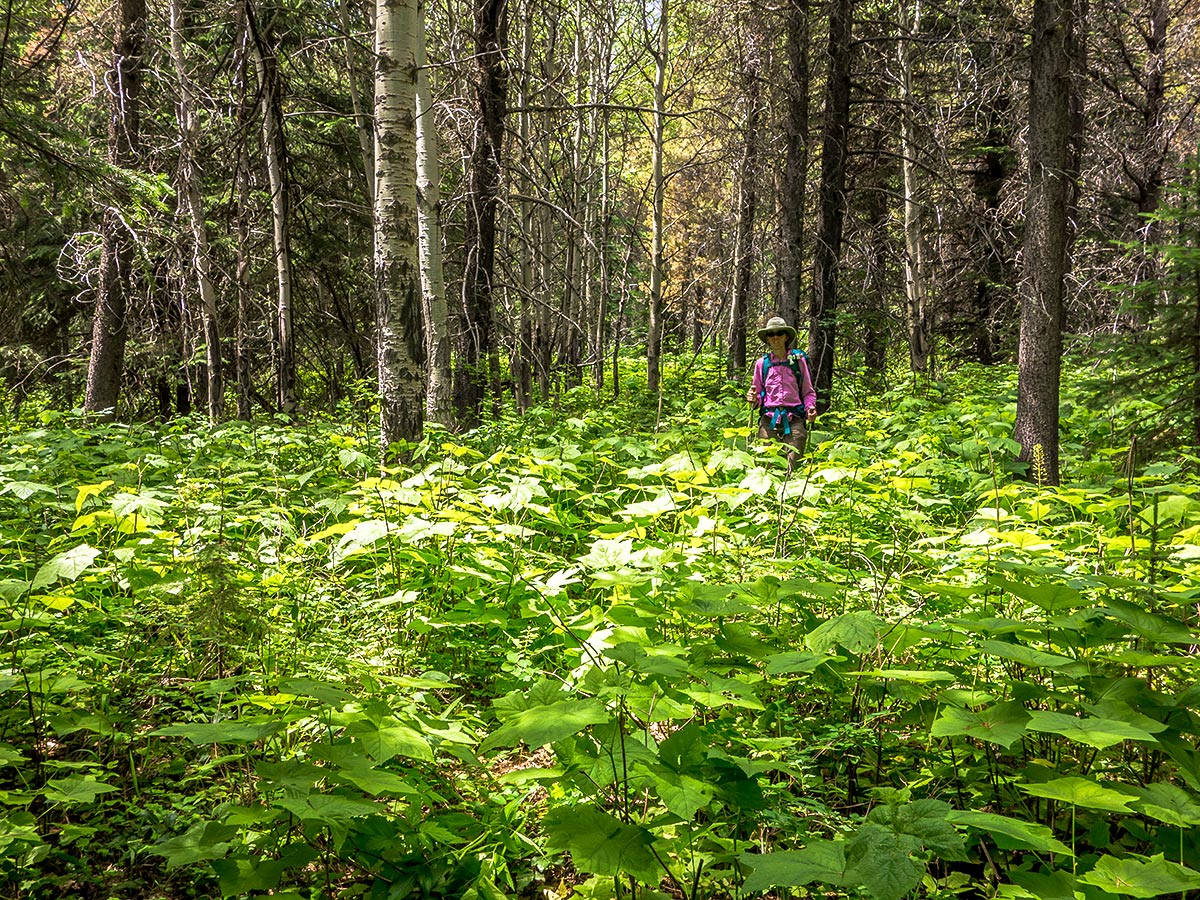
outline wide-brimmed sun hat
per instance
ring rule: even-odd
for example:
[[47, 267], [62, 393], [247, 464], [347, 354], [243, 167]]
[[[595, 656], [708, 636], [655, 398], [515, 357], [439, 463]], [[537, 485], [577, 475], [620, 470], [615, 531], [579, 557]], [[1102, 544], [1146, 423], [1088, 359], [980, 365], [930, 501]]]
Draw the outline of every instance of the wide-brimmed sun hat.
[[790, 341], [794, 341], [796, 337], [796, 329], [788, 325], [783, 318], [777, 316], [771, 318], [760, 328], [757, 331], [759, 338], [765, 341], [768, 335], [779, 334], [785, 334]]

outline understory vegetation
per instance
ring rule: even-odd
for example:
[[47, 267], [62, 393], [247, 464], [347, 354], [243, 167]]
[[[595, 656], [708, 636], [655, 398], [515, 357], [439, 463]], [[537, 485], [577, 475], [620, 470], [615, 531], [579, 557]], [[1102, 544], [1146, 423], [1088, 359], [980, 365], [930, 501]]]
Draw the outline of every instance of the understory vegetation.
[[431, 430], [402, 467], [380, 469], [372, 414], [350, 408], [328, 423], [96, 425], [59, 411], [7, 426], [0, 454], [0, 897], [645, 898], [992, 896], [1025, 900], [1183, 895], [1200, 887], [1200, 684], [1196, 654], [1200, 592], [1200, 479], [1194, 454], [1140, 450], [1133, 438], [1155, 412], [1146, 401], [1088, 399], [1075, 369], [1064, 387], [1061, 488], [1014, 473], [1015, 376], [967, 367], [936, 383], [901, 383], [885, 395], [837, 397], [791, 478], [778, 451], [749, 443], [744, 387], [722, 384], [713, 361], [667, 380], [663, 409], [636, 391], [605, 405], [578, 391], [554, 407], [493, 421], [464, 437]]

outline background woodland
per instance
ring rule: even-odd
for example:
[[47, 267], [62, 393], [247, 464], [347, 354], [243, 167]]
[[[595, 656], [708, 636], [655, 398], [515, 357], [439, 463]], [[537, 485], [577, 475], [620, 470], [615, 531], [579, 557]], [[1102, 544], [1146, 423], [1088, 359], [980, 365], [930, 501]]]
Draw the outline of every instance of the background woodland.
[[1162, 405], [1164, 434], [1200, 436], [1200, 296], [1197, 255], [1197, 8], [1185, 1], [984, 3], [963, 11], [925, 2], [650, 3], [437, 2], [425, 8], [354, 3], [38, 3], [8, 0], [0, 48], [0, 355], [9, 405], [110, 410], [124, 418], [161, 420], [197, 409], [216, 419], [327, 410], [381, 396], [383, 441], [419, 437], [424, 420], [463, 428], [507, 405], [520, 410], [585, 382], [609, 397], [621, 391], [623, 350], [646, 354], [647, 390], [658, 393], [662, 356], [719, 350], [739, 378], [756, 352], [753, 327], [774, 312], [804, 327], [823, 409], [840, 377], [882, 387], [896, 367], [924, 373], [966, 361], [1020, 361], [1024, 409], [1015, 426], [1024, 459], [1041, 442], [1052, 481], [1057, 479], [1057, 400], [1062, 334], [1087, 353], [1119, 353], [1126, 373]]

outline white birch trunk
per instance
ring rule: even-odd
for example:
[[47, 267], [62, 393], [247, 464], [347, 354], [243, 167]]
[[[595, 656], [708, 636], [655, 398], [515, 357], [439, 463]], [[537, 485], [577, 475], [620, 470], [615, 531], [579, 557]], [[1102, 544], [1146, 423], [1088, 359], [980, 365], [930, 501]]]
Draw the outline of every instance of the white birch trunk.
[[376, 338], [380, 408], [380, 435], [385, 458], [396, 441], [419, 439], [422, 430], [424, 381], [420, 359], [423, 348], [421, 286], [419, 259], [419, 220], [416, 177], [417, 0], [376, 0], [375, 141], [375, 218]]
[[453, 414], [450, 327], [443, 272], [440, 220], [440, 162], [425, 55], [424, 9], [418, 9], [415, 62], [417, 66], [416, 99], [416, 147], [417, 193], [423, 308], [426, 333], [426, 354], [427, 360], [425, 414], [427, 419], [448, 427], [453, 423]]
[[915, 157], [919, 151], [914, 116], [917, 107], [913, 96], [910, 40], [919, 30], [921, 9], [919, 1], [912, 8], [912, 19], [898, 44], [899, 68], [902, 81], [902, 104], [901, 149], [904, 202], [905, 268], [906, 307], [911, 371], [923, 373], [928, 369], [930, 350], [930, 328], [927, 298], [928, 284], [928, 253], [923, 233], [924, 210], [920, 200]]

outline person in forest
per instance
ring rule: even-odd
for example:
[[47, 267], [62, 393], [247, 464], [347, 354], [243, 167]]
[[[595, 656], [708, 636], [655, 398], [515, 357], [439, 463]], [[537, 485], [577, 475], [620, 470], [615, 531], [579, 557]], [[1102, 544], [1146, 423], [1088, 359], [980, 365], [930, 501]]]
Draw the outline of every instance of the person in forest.
[[796, 460], [804, 454], [810, 425], [816, 414], [816, 399], [806, 355], [795, 347], [796, 330], [777, 316], [770, 319], [756, 332], [768, 347], [767, 353], [754, 364], [751, 387], [747, 391], [747, 401], [759, 409], [758, 436], [762, 439], [774, 438], [788, 446], [788, 468], [790, 472]]

